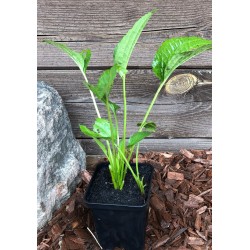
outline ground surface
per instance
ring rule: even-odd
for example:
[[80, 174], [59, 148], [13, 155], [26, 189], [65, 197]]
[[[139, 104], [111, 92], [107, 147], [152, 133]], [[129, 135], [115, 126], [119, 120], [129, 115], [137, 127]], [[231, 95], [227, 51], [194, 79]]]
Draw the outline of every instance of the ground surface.
[[[192, 249], [199, 250], [212, 249], [212, 150], [196, 150], [188, 151], [184, 149], [177, 153], [166, 153], [152, 152], [140, 155], [140, 161], [149, 163], [153, 165], [155, 170], [153, 180], [149, 211], [148, 225], [146, 229], [146, 235], [145, 250], [181, 250]], [[101, 249], [94, 237], [95, 231], [90, 211], [82, 205], [82, 201], [85, 190], [92, 173], [87, 171], [81, 174], [83, 180], [74, 193], [61, 209], [54, 214], [52, 219], [38, 234], [37, 238], [38, 244], [37, 250], [53, 250], [57, 249], [66, 250], [94, 250]]]

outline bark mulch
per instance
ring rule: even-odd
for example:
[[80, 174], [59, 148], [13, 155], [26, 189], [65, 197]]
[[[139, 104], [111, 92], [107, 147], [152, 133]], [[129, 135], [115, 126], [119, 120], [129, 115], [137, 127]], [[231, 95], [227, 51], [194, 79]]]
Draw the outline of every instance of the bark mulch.
[[[149, 211], [148, 224], [146, 232], [145, 250], [184, 250], [188, 249], [203, 250], [208, 250], [212, 249], [212, 150], [189, 150], [182, 149], [179, 153], [163, 152], [151, 152], [144, 154], [140, 154], [140, 162], [147, 162], [152, 164], [155, 170], [153, 180]], [[91, 177], [92, 172], [84, 171], [82, 174], [82, 183], [79, 184], [75, 192], [65, 204], [54, 214], [52, 219], [37, 235], [38, 250], [96, 250], [101, 249], [95, 237], [95, 230], [89, 209], [83, 206], [82, 201], [87, 184]]]

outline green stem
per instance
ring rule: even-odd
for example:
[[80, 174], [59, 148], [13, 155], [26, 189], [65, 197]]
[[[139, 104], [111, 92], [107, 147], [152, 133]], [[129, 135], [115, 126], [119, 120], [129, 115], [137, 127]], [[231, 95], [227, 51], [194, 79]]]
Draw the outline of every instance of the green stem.
[[[107, 97], [106, 106], [108, 115], [108, 119], [110, 124], [111, 138], [112, 145], [110, 148], [110, 144], [108, 140], [106, 140], [107, 145], [108, 149], [109, 157], [108, 157], [110, 165], [109, 170], [110, 168], [110, 173], [112, 178], [112, 182], [114, 186], [115, 189], [119, 189], [121, 185], [120, 182], [119, 175], [120, 177], [119, 170], [119, 165], [117, 165], [116, 153], [115, 151], [114, 132], [112, 126], [112, 119], [110, 109], [108, 102], [108, 98]], [[111, 149], [112, 146], [112, 151]]]
[[108, 150], [108, 157], [109, 161], [110, 165], [109, 163], [109, 168], [112, 180], [112, 181], [114, 188], [114, 189], [118, 189], [119, 188], [119, 184], [117, 182], [117, 170], [114, 165], [114, 162], [115, 158], [114, 160], [113, 155], [111, 151], [110, 145], [108, 141], [105, 142], [107, 142]]
[[155, 94], [154, 97], [151, 102], [145, 115], [140, 127], [138, 131], [141, 132], [143, 128], [143, 124], [146, 122], [148, 117], [155, 102], [162, 88], [165, 84], [166, 80], [167, 82], [168, 76], [160, 85]]
[[[98, 118], [102, 118], [101, 117], [96, 101], [93, 93], [90, 89], [89, 91], [93, 102]], [[87, 78], [86, 75], [82, 69], [81, 70], [81, 71], [85, 81], [87, 82], [85, 83], [89, 83]]]
[[113, 124], [111, 114], [109, 105], [108, 100], [108, 98], [106, 98], [106, 106], [108, 114], [108, 118], [110, 125], [111, 136], [112, 148], [113, 155], [115, 155], [115, 150], [114, 135], [113, 126], [112, 126]]
[[139, 179], [139, 172], [138, 161], [139, 147], [139, 143], [137, 144], [136, 153], [136, 173]]
[[125, 144], [126, 136], [126, 131], [127, 115], [127, 110], [126, 95], [126, 83], [125, 76], [126, 78], [125, 74], [122, 78], [123, 88], [123, 93], [124, 109], [124, 116], [123, 131], [124, 147], [123, 146], [124, 150], [124, 154], [125, 153], [125, 149], [126, 143]]
[[[174, 70], [174, 69], [172, 70], [167, 73], [165, 78], [158, 88], [154, 96], [154, 97], [151, 102], [145, 115], [140, 127], [139, 128], [138, 132], [141, 132], [143, 128], [143, 124], [146, 122], [148, 117], [155, 102], [162, 88], [165, 84], [167, 80]], [[134, 149], [135, 145], [133, 146], [132, 146], [128, 159], [130, 159], [134, 151]]]
[[117, 147], [118, 150], [124, 160], [124, 161], [126, 164], [126, 165], [129, 169], [131, 173], [139, 188], [142, 194], [144, 194], [144, 188], [143, 183], [134, 172], [132, 168], [129, 163], [129, 162], [126, 158], [126, 157], [120, 149], [120, 148]]
[[118, 147], [120, 142], [119, 141], [119, 129], [117, 116], [115, 112], [113, 112], [114, 117], [115, 121], [117, 136], [117, 143]]
[[[123, 153], [125, 157], [126, 155], [126, 134], [127, 118], [127, 110], [126, 93], [126, 76], [125, 74], [122, 78], [123, 88], [123, 93], [124, 109], [124, 115], [123, 132]], [[125, 178], [127, 170], [127, 164], [124, 165], [126, 166], [122, 166], [123, 168], [123, 179]]]

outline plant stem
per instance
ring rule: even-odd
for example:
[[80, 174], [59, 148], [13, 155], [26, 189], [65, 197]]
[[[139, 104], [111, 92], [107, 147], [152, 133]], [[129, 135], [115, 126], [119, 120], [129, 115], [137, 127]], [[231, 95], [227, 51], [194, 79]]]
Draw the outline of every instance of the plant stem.
[[123, 88], [123, 93], [124, 109], [124, 116], [123, 131], [124, 147], [123, 146], [124, 150], [124, 155], [125, 153], [126, 142], [125, 144], [126, 137], [126, 131], [127, 115], [127, 110], [126, 95], [126, 83], [125, 76], [126, 78], [125, 74], [122, 78]]
[[119, 139], [119, 129], [117, 116], [115, 112], [113, 112], [114, 117], [115, 121], [116, 128], [117, 134], [117, 144], [119, 147], [119, 142], [120, 144]]
[[112, 126], [113, 124], [111, 114], [109, 105], [108, 100], [108, 98], [106, 98], [106, 105], [108, 116], [108, 118], [110, 125], [111, 136], [112, 148], [113, 155], [115, 155], [115, 150], [114, 135], [113, 126]]
[[[124, 109], [124, 115], [123, 132], [123, 153], [125, 157], [126, 155], [126, 134], [127, 118], [127, 110], [126, 93], [126, 76], [125, 74], [122, 78], [123, 88], [123, 93]], [[125, 159], [123, 159], [122, 164], [122, 169], [123, 181], [125, 177], [127, 172], [127, 164], [123, 165]]]
[[129, 169], [133, 177], [137, 184], [139, 189], [140, 189], [142, 195], [143, 194], [144, 194], [145, 191], [144, 190], [143, 182], [140, 179], [134, 172], [131, 166], [130, 165], [130, 164], [126, 157], [120, 149], [120, 148], [117, 147], [118, 150], [124, 160], [124, 161], [126, 164], [126, 165]]
[[139, 172], [138, 161], [139, 147], [139, 143], [137, 144], [136, 153], [136, 173], [139, 179]]
[[[113, 132], [114, 132], [112, 128], [112, 119], [109, 106], [107, 102], [106, 104], [106, 106], [108, 113], [108, 117], [110, 124], [111, 135], [112, 145], [112, 151], [108, 140], [106, 140], [107, 148], [108, 149], [107, 154], [108, 159], [111, 166], [110, 172], [113, 184], [115, 189], [117, 189], [121, 186], [119, 181], [119, 179], [117, 184], [117, 178], [119, 175], [119, 173], [117, 173], [118, 170], [116, 166], [116, 160], [114, 159], [115, 155], [115, 146]], [[101, 118], [101, 116], [93, 93], [91, 90], [89, 90], [98, 118]], [[82, 69], [81, 71], [83, 76], [86, 83], [88, 83], [88, 79], [87, 79], [86, 75]], [[117, 132], [118, 130], [118, 123], [116, 115], [115, 114], [115, 119], [117, 126]], [[118, 144], [119, 142], [119, 134], [117, 135], [118, 139]], [[112, 152], [113, 150], [113, 154]]]
[[[155, 102], [162, 88], [165, 84], [169, 77], [172, 73], [174, 70], [174, 69], [172, 70], [167, 73], [165, 78], [158, 88], [154, 96], [154, 97], [151, 102], [145, 115], [140, 127], [139, 128], [138, 132], [141, 132], [143, 128], [143, 124], [146, 122], [148, 117]], [[128, 159], [130, 159], [133, 153], [135, 145], [133, 146], [132, 146]]]
[[154, 97], [151, 102], [145, 115], [140, 127], [138, 131], [141, 132], [143, 128], [143, 124], [146, 122], [148, 117], [155, 102], [161, 90], [168, 78], [168, 76], [160, 85], [157, 90], [154, 96]]
[[115, 158], [114, 160], [113, 155], [111, 151], [109, 141], [106, 140], [106, 141], [108, 148], [108, 158], [110, 165], [109, 163], [109, 168], [112, 180], [113, 186], [114, 184], [114, 189], [118, 189], [119, 187], [119, 185], [117, 183], [117, 170], [114, 165], [114, 162]]
[[[102, 118], [101, 117], [96, 101], [93, 93], [90, 89], [89, 91], [93, 102], [98, 118]], [[82, 69], [81, 70], [81, 71], [85, 81], [87, 82], [85, 83], [89, 83], [87, 78], [86, 75]]]

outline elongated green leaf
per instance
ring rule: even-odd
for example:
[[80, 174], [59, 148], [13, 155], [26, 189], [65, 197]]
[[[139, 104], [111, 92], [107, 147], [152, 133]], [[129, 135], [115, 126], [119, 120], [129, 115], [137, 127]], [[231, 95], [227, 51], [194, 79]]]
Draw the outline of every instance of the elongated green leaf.
[[[110, 124], [108, 120], [103, 118], [96, 118], [95, 123], [93, 126], [93, 130], [94, 132], [99, 134], [101, 138], [110, 139], [111, 137], [111, 130], [112, 128], [113, 133], [117, 132], [116, 131], [113, 127], [112, 123], [111, 126], [111, 128], [110, 130]], [[113, 135], [116, 136], [116, 134]]]
[[[103, 118], [96, 118], [95, 122], [93, 126], [93, 131], [86, 127], [87, 126], [81, 125], [80, 124], [80, 128], [81, 132], [88, 136], [93, 137], [91, 138], [95, 138], [110, 139], [111, 137], [111, 132], [110, 125], [109, 121]], [[116, 136], [116, 130], [114, 129], [112, 124], [111, 123], [111, 128], [112, 128], [115, 134], [113, 135]]]
[[86, 135], [92, 137], [97, 144], [101, 149], [106, 156], [107, 156], [107, 151], [103, 143], [98, 139], [96, 139], [100, 137], [100, 135], [99, 134], [92, 131], [85, 126], [84, 125], [80, 125], [80, 130]]
[[[107, 101], [106, 102], [106, 98], [104, 95], [103, 97], [100, 91], [99, 93], [98, 87], [93, 85], [94, 84], [84, 83], [87, 88], [92, 91], [95, 96], [106, 105]], [[109, 100], [108, 99], [108, 104], [110, 108], [112, 111], [112, 112], [116, 113], [119, 108], [120, 110], [120, 106], [113, 102]]]
[[151, 132], [155, 132], [156, 128], [156, 124], [153, 122], [145, 122], [142, 126], [142, 123], [138, 123], [137, 126], [144, 128], [145, 130]]
[[179, 66], [193, 57], [203, 52], [212, 48], [212, 41], [198, 37], [178, 37], [176, 38], [172, 38], [164, 41], [157, 51], [154, 58], [152, 65], [153, 71], [158, 78], [162, 81], [166, 80], [170, 73], [171, 73]]
[[130, 147], [136, 144], [142, 140], [146, 137], [150, 135], [152, 133], [148, 131], [143, 131], [141, 132], [137, 132], [132, 135], [129, 139], [129, 141], [127, 147]]
[[93, 138], [100, 138], [100, 135], [97, 133], [91, 130], [84, 125], [80, 125], [80, 129], [82, 133]]
[[43, 41], [54, 46], [66, 53], [77, 65], [80, 69], [81, 71], [85, 73], [91, 57], [91, 52], [89, 49], [85, 50], [80, 51], [82, 52], [77, 52], [71, 49], [64, 44], [50, 40], [45, 40]]
[[98, 87], [93, 84], [88, 83], [84, 82], [83, 82], [86, 87], [93, 92], [93, 93], [98, 99], [102, 101], [103, 95], [99, 92]]
[[83, 69], [86, 74], [86, 70], [90, 61], [91, 57], [91, 50], [89, 49], [85, 49], [87, 50], [82, 50], [80, 53], [84, 59], [84, 65]]
[[117, 65], [117, 70], [121, 76], [126, 74], [126, 70], [128, 63], [129, 60], [135, 45], [136, 44], [141, 33], [151, 16], [152, 16], [153, 12], [149, 12], [140, 18], [134, 25], [127, 33], [117, 45], [114, 51], [113, 57], [114, 59], [114, 65]]
[[84, 82], [85, 86], [92, 91], [95, 96], [106, 105], [108, 99], [108, 103], [111, 110], [115, 113], [121, 107], [116, 104], [110, 101], [109, 98], [110, 92], [111, 92], [114, 81], [115, 78], [117, 74], [116, 70], [116, 66], [114, 66], [109, 69], [104, 71], [100, 77], [96, 86], [92, 84]]
[[116, 66], [114, 66], [109, 69], [105, 70], [100, 77], [98, 81], [97, 87], [99, 92], [99, 94], [100, 96], [108, 98], [109, 95], [113, 86], [114, 80], [116, 76], [117, 72], [116, 71]]
[[116, 67], [114, 66], [109, 69], [105, 70], [100, 77], [97, 85], [95, 85], [88, 83], [84, 83], [94, 94], [98, 99], [104, 102], [106, 102], [106, 99], [108, 99], [110, 93], [117, 73], [116, 71]]

